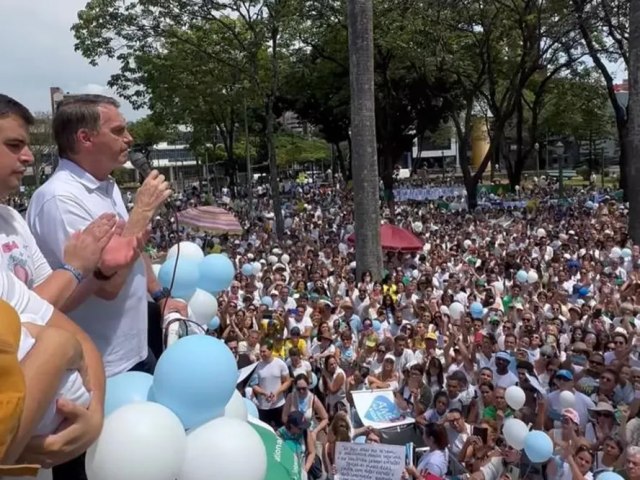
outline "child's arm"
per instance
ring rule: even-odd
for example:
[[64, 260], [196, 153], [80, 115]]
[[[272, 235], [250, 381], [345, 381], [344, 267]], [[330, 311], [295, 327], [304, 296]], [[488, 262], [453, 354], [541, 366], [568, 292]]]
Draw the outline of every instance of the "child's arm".
[[52, 327], [44, 327], [24, 322], [25, 327], [37, 342], [21, 362], [21, 366], [25, 377], [26, 385], [25, 403], [18, 431], [7, 451], [3, 463], [11, 464], [15, 462], [31, 437], [33, 432], [44, 415], [51, 402], [55, 400], [62, 376], [68, 369], [75, 369], [82, 370], [84, 361], [80, 344], [72, 334]]

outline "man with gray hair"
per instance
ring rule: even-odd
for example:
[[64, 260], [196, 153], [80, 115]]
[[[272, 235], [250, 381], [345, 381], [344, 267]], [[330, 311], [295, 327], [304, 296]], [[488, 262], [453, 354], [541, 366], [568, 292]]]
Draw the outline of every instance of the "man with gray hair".
[[[53, 130], [60, 157], [59, 165], [52, 177], [33, 194], [27, 213], [27, 220], [38, 245], [49, 263], [57, 265], [61, 261], [65, 243], [74, 232], [84, 228], [103, 213], [115, 213], [122, 224], [122, 235], [126, 237], [143, 235], [158, 209], [171, 195], [171, 190], [163, 175], [154, 170], [146, 179], [136, 195], [133, 209], [128, 213], [117, 185], [110, 174], [127, 163], [129, 148], [134, 144], [125, 120], [119, 111], [119, 104], [112, 98], [99, 95], [80, 95], [61, 101], [53, 119]], [[98, 268], [80, 285], [89, 296], [81, 305], [69, 312], [69, 316], [89, 334], [102, 354], [107, 378], [131, 370], [153, 373], [155, 358], [147, 346], [148, 296], [160, 303], [165, 312], [178, 311], [186, 315], [186, 305], [170, 298], [169, 292], [161, 287], [152, 270], [150, 260], [141, 252], [126, 267], [109, 271]], [[82, 458], [55, 469], [53, 478], [71, 480], [86, 478]]]

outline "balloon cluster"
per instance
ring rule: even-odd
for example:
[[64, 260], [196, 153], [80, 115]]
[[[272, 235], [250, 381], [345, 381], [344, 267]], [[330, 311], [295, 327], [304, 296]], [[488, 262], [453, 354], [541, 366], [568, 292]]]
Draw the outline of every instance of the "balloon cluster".
[[527, 284], [525, 283], [533, 284], [539, 281], [538, 273], [534, 270], [531, 270], [528, 272], [524, 270], [521, 270], [516, 273], [516, 280], [521, 284]]
[[215, 322], [218, 309], [216, 294], [229, 288], [235, 275], [235, 268], [230, 259], [224, 254], [212, 254], [205, 256], [202, 250], [197, 244], [190, 242], [180, 242], [169, 250], [165, 263], [158, 267], [156, 266], [158, 279], [162, 287], [170, 289], [172, 297], [183, 300], [188, 303], [191, 319], [203, 327], [210, 327], [215, 324], [219, 325], [219, 319]]
[[158, 361], [154, 376], [137, 372], [126, 372], [107, 379], [104, 428], [96, 443], [87, 451], [86, 468], [88, 480], [208, 480], [214, 475], [217, 480], [264, 480], [267, 474], [268, 458], [263, 439], [252, 423], [248, 423], [248, 414], [257, 415], [255, 405], [245, 400], [236, 389], [238, 371], [234, 356], [222, 341], [206, 335], [192, 335], [180, 339], [166, 350]]
[[[550, 438], [545, 432], [536, 430], [530, 431], [528, 426], [520, 420], [515, 418], [508, 418], [505, 422], [503, 428], [503, 433], [507, 444], [517, 450], [523, 450], [531, 462], [536, 463], [543, 463], [548, 461], [553, 454], [553, 444]], [[508, 405], [513, 409], [517, 411], [524, 406], [526, 399], [525, 392], [518, 386], [511, 386], [505, 390], [505, 399]]]

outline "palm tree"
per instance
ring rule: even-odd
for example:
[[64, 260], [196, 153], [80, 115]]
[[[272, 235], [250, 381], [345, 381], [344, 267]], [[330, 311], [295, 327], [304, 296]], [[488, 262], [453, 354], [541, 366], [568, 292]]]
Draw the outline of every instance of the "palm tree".
[[350, 71], [351, 121], [351, 132], [354, 208], [356, 243], [356, 264], [359, 278], [362, 271], [370, 270], [375, 278], [379, 278], [382, 272], [382, 258], [379, 234], [380, 220], [378, 167], [375, 122], [374, 71], [373, 35], [373, 0], [348, 0], [348, 20]]
[[640, 244], [640, 160], [638, 156], [640, 152], [640, 0], [630, 0], [629, 29], [629, 96], [627, 130], [628, 128], [627, 143], [628, 158], [626, 165], [629, 206], [628, 231], [635, 245]]

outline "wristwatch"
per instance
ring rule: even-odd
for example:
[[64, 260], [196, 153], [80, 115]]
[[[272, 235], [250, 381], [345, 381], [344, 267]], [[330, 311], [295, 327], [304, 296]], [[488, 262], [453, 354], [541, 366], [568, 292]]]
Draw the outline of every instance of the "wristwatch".
[[93, 274], [94, 278], [100, 281], [107, 281], [114, 277], [117, 273], [117, 272], [114, 273], [110, 275], [106, 275], [98, 266], [94, 271]]
[[151, 296], [154, 302], [158, 303], [163, 300], [170, 297], [170, 291], [168, 288], [164, 287], [152, 293]]

